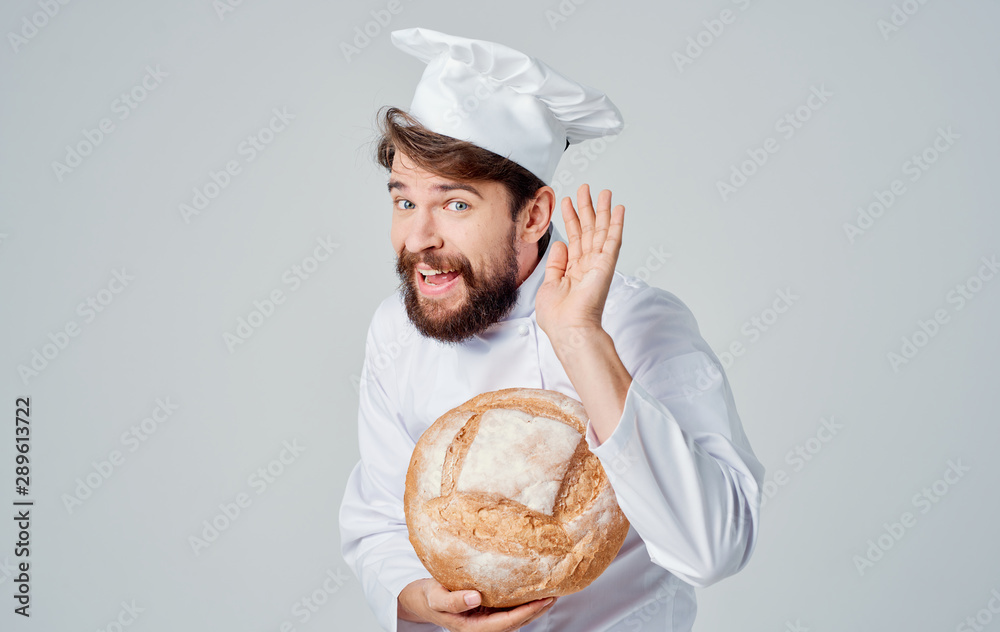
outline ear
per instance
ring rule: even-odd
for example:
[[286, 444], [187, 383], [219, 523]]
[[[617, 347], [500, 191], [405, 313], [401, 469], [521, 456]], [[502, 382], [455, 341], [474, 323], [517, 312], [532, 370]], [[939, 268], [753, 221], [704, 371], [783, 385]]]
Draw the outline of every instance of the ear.
[[537, 190], [535, 195], [522, 212], [519, 223], [519, 233], [521, 240], [530, 244], [535, 244], [546, 233], [553, 214], [556, 199], [554, 190], [549, 186], [543, 186]]

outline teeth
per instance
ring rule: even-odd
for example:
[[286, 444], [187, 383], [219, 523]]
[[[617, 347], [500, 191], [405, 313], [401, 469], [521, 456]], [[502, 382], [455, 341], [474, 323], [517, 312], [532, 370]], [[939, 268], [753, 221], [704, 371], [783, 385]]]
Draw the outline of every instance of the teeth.
[[445, 270], [417, 270], [426, 277], [432, 275], [437, 274], [441, 274], [453, 271], [456, 269], [449, 269]]
[[440, 284], [430, 282], [428, 277], [432, 275], [445, 273], [454, 271], [457, 269], [435, 270], [417, 270], [424, 276], [425, 282], [429, 285], [435, 286]]

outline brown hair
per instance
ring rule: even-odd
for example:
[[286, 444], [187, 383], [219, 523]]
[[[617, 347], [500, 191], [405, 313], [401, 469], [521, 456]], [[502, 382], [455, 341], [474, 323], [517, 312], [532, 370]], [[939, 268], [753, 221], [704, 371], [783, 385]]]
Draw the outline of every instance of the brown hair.
[[[457, 180], [498, 181], [507, 190], [509, 209], [512, 221], [516, 221], [540, 187], [547, 186], [542, 180], [520, 165], [504, 157], [469, 142], [456, 139], [433, 132], [422, 125], [412, 116], [399, 108], [386, 106], [378, 114], [380, 131], [375, 152], [378, 163], [386, 169], [391, 171], [394, 156], [397, 150], [403, 153], [419, 167], [436, 175]], [[540, 258], [548, 245], [550, 233], [546, 232], [538, 241], [538, 253]]]

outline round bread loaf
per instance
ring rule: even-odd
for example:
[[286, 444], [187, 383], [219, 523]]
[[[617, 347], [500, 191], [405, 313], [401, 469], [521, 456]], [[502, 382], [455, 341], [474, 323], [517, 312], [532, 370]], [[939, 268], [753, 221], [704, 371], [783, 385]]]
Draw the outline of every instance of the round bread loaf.
[[430, 574], [448, 590], [480, 590], [484, 607], [506, 608], [544, 597], [565, 595], [583, 589], [601, 574], [618, 552], [630, 528], [598, 459], [590, 451], [583, 436], [588, 418], [581, 403], [554, 390], [512, 388], [484, 393], [445, 413], [423, 433], [413, 452], [406, 479], [404, 506], [411, 544]]

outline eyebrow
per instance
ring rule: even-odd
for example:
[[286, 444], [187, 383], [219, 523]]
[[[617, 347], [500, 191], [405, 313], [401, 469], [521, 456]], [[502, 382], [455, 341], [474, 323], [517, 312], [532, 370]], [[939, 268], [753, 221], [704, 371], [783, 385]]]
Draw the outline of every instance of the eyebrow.
[[[432, 187], [433, 191], [444, 192], [454, 190], [464, 190], [472, 193], [481, 199], [485, 199], [481, 193], [474, 187], [468, 184], [456, 182], [445, 182], [447, 183], [438, 184]], [[407, 185], [397, 180], [390, 180], [387, 185], [389, 193], [394, 188], [404, 191], [408, 189]]]

